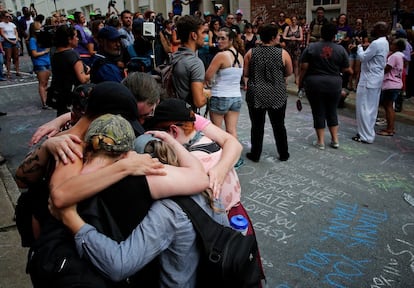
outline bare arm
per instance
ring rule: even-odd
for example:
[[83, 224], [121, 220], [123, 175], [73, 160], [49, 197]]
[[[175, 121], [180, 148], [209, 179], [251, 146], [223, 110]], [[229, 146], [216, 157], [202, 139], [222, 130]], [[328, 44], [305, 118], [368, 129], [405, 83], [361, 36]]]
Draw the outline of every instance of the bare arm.
[[199, 108], [204, 106], [207, 102], [207, 98], [205, 97], [203, 92], [204, 84], [203, 82], [191, 82], [191, 90], [193, 98], [193, 101], [196, 107]]
[[247, 90], [248, 86], [247, 87], [248, 82], [249, 70], [249, 64], [251, 57], [251, 48], [246, 54], [244, 57], [243, 75], [244, 85], [244, 90]]
[[177, 35], [176, 30], [173, 30], [172, 33], [172, 41], [171, 41], [173, 45], [177, 45], [181, 44], [181, 42], [177, 37]]
[[291, 58], [288, 52], [284, 49], [282, 49], [282, 57], [283, 63], [285, 67], [285, 73], [284, 77], [289, 77], [293, 72], [293, 67]]
[[[130, 150], [126, 157], [112, 164], [92, 172], [84, 174], [80, 174], [80, 170], [68, 177], [65, 171], [57, 167], [50, 182], [51, 192], [51, 198], [53, 205], [57, 208], [67, 207], [92, 196], [98, 193], [113, 184], [130, 175], [136, 176], [149, 174], [166, 175], [165, 167], [155, 158], [151, 158], [150, 154], [138, 154]], [[75, 171], [77, 166], [74, 167]]]
[[35, 58], [48, 54], [50, 50], [50, 48], [46, 48], [44, 51], [40, 52], [39, 52], [35, 50], [31, 50], [31, 55]]
[[84, 71], [84, 67], [82, 61], [81, 62], [80, 60], [76, 62], [74, 66], [74, 69], [76, 76], [80, 83], [87, 83], [90, 79], [90, 75], [88, 74]]
[[219, 162], [208, 171], [208, 174], [210, 178], [209, 186], [213, 191], [214, 196], [216, 197], [220, 194], [222, 185], [228, 173], [234, 166], [241, 154], [243, 148], [237, 139], [222, 129], [211, 123], [203, 129], [203, 133], [208, 137], [220, 145], [223, 150]]
[[223, 53], [225, 52], [220, 52], [216, 54], [212, 60], [206, 72], [205, 79], [208, 84], [210, 84], [214, 78], [214, 77], [217, 72], [223, 65]]
[[302, 27], [299, 26], [298, 29], [299, 29], [300, 37], [295, 39], [295, 40], [300, 41], [302, 41], [304, 36], [303, 35], [303, 31]]
[[214, 47], [214, 45], [212, 41], [213, 39], [213, 33], [210, 29], [209, 34], [209, 47]]
[[17, 169], [16, 172], [16, 182], [20, 188], [27, 188], [28, 185], [38, 182], [41, 178], [45, 176], [46, 170], [50, 157], [54, 157], [57, 162], [61, 157], [64, 164], [68, 163], [66, 154], [71, 156], [70, 160], [74, 161], [82, 158], [82, 151], [77, 149], [77, 145], [82, 142], [77, 136], [68, 134], [55, 137], [48, 139], [29, 153]]
[[289, 30], [290, 26], [286, 26], [283, 32], [282, 37], [287, 40], [291, 40], [290, 38], [292, 37], [289, 37], [289, 39], [287, 38], [287, 34]]
[[71, 120], [71, 113], [69, 112], [67, 113], [62, 115], [46, 123], [39, 127], [33, 135], [31, 139], [30, 144], [31, 145], [37, 144], [44, 136], [50, 137], [55, 136], [66, 123]]

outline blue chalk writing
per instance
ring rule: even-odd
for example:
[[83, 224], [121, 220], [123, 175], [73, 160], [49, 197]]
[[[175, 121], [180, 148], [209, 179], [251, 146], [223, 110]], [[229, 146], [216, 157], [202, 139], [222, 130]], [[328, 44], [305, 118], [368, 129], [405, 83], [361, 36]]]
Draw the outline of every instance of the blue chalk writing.
[[323, 235], [321, 239], [326, 241], [329, 237], [347, 245], [347, 247], [364, 246], [371, 248], [374, 248], [378, 239], [377, 231], [378, 225], [386, 221], [388, 217], [386, 212], [377, 212], [364, 208], [360, 209], [357, 204], [349, 204], [338, 202], [336, 206], [332, 211], [333, 216], [335, 217], [330, 220], [331, 225], [326, 229], [322, 230]]
[[[295, 267], [312, 274], [316, 277], [322, 277], [324, 282], [333, 287], [339, 287], [337, 288], [347, 287], [344, 283], [344, 281], [349, 283], [357, 280], [355, 279], [364, 275], [365, 265], [371, 261], [365, 259], [355, 260], [341, 254], [328, 253], [319, 251], [315, 249], [311, 249], [310, 252], [306, 253], [303, 258], [294, 263], [288, 263], [289, 266]], [[333, 271], [326, 274], [326, 271]]]

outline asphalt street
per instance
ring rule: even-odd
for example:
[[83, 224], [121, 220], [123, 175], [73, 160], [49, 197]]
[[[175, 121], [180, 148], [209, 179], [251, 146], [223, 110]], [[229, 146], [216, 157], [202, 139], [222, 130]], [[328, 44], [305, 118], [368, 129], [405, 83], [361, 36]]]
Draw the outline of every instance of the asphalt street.
[[[285, 162], [278, 161], [272, 130], [267, 119], [265, 132], [263, 154], [259, 163], [250, 162], [244, 156], [250, 146], [250, 124], [246, 104], [242, 108], [238, 128], [239, 139], [244, 148], [243, 155], [246, 163], [237, 170], [241, 182], [243, 202], [253, 221], [260, 247], [269, 287], [373, 287], [414, 287], [414, 208], [407, 199], [414, 195], [414, 127], [410, 124], [396, 122], [396, 134], [392, 137], [377, 137], [374, 144], [356, 143], [350, 139], [357, 132], [354, 111], [350, 107], [340, 110], [339, 149], [327, 148], [321, 151], [312, 146], [315, 135], [312, 125], [312, 115], [307, 101], [303, 98], [303, 111], [296, 110], [296, 96], [290, 95], [285, 119], [291, 158]], [[33, 75], [25, 74], [22, 78], [0, 83], [0, 110], [9, 113], [0, 118], [0, 153], [8, 159], [6, 165], [1, 166], [2, 175], [12, 175], [24, 156], [29, 151], [28, 142], [37, 127], [55, 116], [55, 111], [42, 110], [37, 90], [37, 82]], [[13, 186], [0, 200], [0, 287], [31, 287], [28, 277], [25, 273], [26, 251], [20, 247], [19, 237], [13, 223], [13, 206], [18, 190]], [[10, 187], [12, 179], [3, 180], [3, 186]], [[331, 140], [326, 134], [326, 144]]]

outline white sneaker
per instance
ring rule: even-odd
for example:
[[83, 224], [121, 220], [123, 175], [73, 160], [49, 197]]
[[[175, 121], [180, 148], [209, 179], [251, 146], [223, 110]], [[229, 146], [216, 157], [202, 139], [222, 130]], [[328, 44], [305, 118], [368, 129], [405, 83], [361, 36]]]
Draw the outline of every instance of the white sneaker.
[[313, 140], [313, 146], [320, 150], [324, 150], [325, 149], [325, 145], [323, 144], [319, 144], [316, 139], [314, 142]]

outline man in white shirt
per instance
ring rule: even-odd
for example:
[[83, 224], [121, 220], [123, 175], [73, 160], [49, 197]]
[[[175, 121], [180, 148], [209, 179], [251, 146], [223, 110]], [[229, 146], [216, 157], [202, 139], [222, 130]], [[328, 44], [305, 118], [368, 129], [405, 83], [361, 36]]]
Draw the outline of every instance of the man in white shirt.
[[353, 140], [362, 143], [370, 144], [374, 142], [375, 136], [375, 132], [374, 128], [377, 115], [382, 84], [384, 76], [384, 70], [386, 63], [389, 50], [389, 44], [386, 36], [389, 28], [385, 22], [377, 22], [374, 26], [371, 34], [375, 39], [365, 51], [360, 43], [357, 52], [361, 62], [361, 71], [360, 78], [357, 89], [356, 102], [357, 135], [351, 138]]

